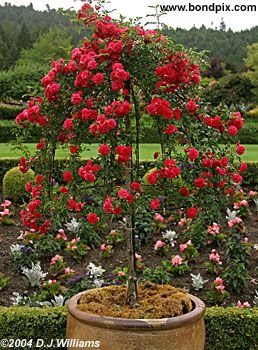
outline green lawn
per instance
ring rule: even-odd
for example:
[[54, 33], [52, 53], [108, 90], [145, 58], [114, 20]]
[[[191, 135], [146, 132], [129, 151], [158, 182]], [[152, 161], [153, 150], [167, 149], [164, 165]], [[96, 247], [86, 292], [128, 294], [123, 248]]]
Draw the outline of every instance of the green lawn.
[[[17, 150], [13, 150], [11, 144], [0, 143], [0, 158], [15, 159], [20, 158], [24, 153]], [[154, 152], [160, 150], [159, 144], [141, 144], [140, 149], [140, 156], [141, 160], [152, 160]], [[258, 162], [258, 145], [246, 145], [246, 153], [242, 156], [242, 160], [252, 162]], [[97, 143], [92, 145], [85, 145], [85, 149], [82, 155], [82, 157], [86, 159], [92, 156], [94, 157], [97, 156], [97, 151], [98, 147]], [[62, 149], [61, 148], [57, 150], [57, 158], [65, 158], [69, 154], [68, 150]], [[33, 154], [35, 150], [35, 144], [26, 144], [29, 151]]]

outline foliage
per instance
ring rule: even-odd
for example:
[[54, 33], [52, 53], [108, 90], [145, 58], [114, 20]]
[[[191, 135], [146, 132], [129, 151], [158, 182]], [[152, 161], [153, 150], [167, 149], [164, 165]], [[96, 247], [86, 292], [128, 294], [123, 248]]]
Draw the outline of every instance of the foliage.
[[245, 61], [246, 66], [248, 70], [246, 74], [246, 75], [251, 81], [254, 86], [253, 92], [255, 93], [257, 99], [258, 97], [258, 43], [256, 42], [251, 45], [247, 46], [247, 57]]
[[40, 88], [40, 80], [42, 76], [46, 70], [43, 66], [36, 64], [31, 65], [23, 66], [16, 66], [8, 71], [0, 71], [0, 97], [1, 101], [6, 101], [6, 102], [14, 100], [18, 101], [23, 100], [27, 100], [30, 95], [38, 92]]
[[8, 285], [10, 278], [5, 276], [3, 273], [0, 273], [0, 292]]
[[251, 92], [254, 87], [250, 79], [243, 74], [230, 74], [222, 78], [217, 81], [215, 80], [210, 81], [209, 85], [205, 88], [203, 90], [201, 94], [205, 100], [210, 103], [212, 108], [215, 108], [220, 105], [224, 105], [242, 110], [244, 113], [253, 102], [254, 104], [255, 95]]
[[13, 199], [15, 201], [21, 200], [27, 198], [27, 194], [25, 190], [25, 184], [30, 181], [33, 181], [35, 177], [35, 173], [31, 169], [27, 172], [25, 173], [21, 173], [19, 169], [19, 167], [15, 167], [6, 172], [6, 173], [3, 178], [3, 193], [5, 198]]
[[40, 262], [35, 263], [37, 264], [32, 263], [31, 269], [26, 268], [28, 267], [23, 267], [22, 270], [22, 274], [23, 274], [28, 278], [29, 282], [32, 287], [39, 286], [41, 285], [41, 282], [43, 278], [48, 274], [43, 272], [41, 269]]
[[[250, 309], [240, 309], [236, 307], [227, 308], [219, 307], [206, 308], [205, 318], [206, 332], [206, 339], [205, 350], [255, 350], [257, 342], [258, 308]], [[36, 342], [38, 338], [38, 330], [41, 329], [40, 338], [43, 339], [45, 344], [50, 344], [52, 339], [65, 339], [65, 335], [67, 315], [67, 309], [63, 307], [47, 308], [11, 307], [0, 307], [0, 338], [4, 339], [33, 339], [32, 347], [28, 347], [23, 349], [36, 349]]]
[[29, 66], [37, 64], [43, 66], [48, 65], [51, 60], [56, 60], [62, 57], [66, 58], [67, 53], [71, 48], [71, 35], [70, 37], [67, 28], [61, 28], [55, 27], [48, 29], [50, 30], [39, 36], [37, 40], [33, 45], [32, 49], [22, 50], [20, 56], [20, 57], [16, 63], [15, 67], [24, 66]]
[[160, 266], [161, 267], [151, 268], [145, 268], [143, 271], [141, 278], [144, 281], [149, 281], [156, 284], [169, 284], [171, 281], [171, 276], [164, 268]]

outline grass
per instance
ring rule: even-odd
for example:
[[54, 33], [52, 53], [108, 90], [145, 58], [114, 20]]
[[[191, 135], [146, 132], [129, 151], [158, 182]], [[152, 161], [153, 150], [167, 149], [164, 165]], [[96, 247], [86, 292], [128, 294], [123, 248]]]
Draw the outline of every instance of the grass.
[[[14, 150], [11, 144], [0, 143], [0, 159], [19, 159], [25, 153], [19, 150]], [[153, 160], [153, 155], [155, 151], [160, 151], [160, 144], [140, 144], [140, 156], [141, 160]], [[258, 145], [246, 145], [246, 153], [240, 158], [244, 161], [251, 162], [258, 162]], [[99, 145], [95, 144], [90, 145], [85, 145], [84, 150], [82, 154], [82, 158], [86, 159], [92, 157], [96, 157], [98, 153], [97, 150]], [[57, 158], [62, 159], [68, 156], [69, 152], [68, 149], [59, 148], [57, 151]], [[35, 153], [35, 144], [25, 144], [25, 145], [30, 153], [33, 154]]]

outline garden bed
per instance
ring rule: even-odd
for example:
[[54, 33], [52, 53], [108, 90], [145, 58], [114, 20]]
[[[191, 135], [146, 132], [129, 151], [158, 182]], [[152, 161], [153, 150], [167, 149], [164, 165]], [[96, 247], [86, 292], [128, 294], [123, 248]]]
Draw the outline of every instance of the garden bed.
[[[75, 271], [78, 278], [75, 275], [74, 283], [71, 287], [75, 293], [81, 291], [81, 284], [84, 277], [87, 281], [89, 276], [86, 276], [87, 267], [91, 261], [97, 266], [101, 265], [104, 270], [105, 283], [109, 284], [118, 283], [120, 278], [117, 275], [117, 271], [123, 271], [124, 266], [127, 266], [126, 253], [122, 248], [124, 242], [114, 244], [111, 257], [103, 257], [103, 253], [100, 249], [100, 244], [108, 244], [104, 235], [100, 240], [98, 248], [88, 250], [81, 263], [76, 262], [69, 253], [62, 251], [53, 251], [52, 255], [41, 259], [41, 265], [44, 272], [48, 271], [51, 258], [56, 254], [62, 255], [67, 265]], [[13, 302], [11, 299], [14, 291], [26, 296], [35, 291], [39, 292], [41, 290], [36, 287], [30, 287], [28, 281], [25, 276], [15, 270], [13, 259], [10, 248], [11, 245], [19, 244], [22, 242], [17, 239], [24, 228], [19, 213], [21, 209], [20, 205], [15, 204], [13, 223], [12, 225], [0, 225], [0, 242], [1, 246], [0, 265], [0, 271], [6, 276], [10, 278], [7, 287], [0, 291], [0, 306], [10, 306]], [[223, 239], [220, 243], [220, 247], [215, 243], [208, 244], [200, 249], [199, 254], [195, 261], [189, 262], [190, 270], [182, 275], [170, 274], [170, 278], [169, 283], [174, 286], [187, 289], [191, 294], [197, 295], [209, 306], [213, 305], [207, 299], [207, 295], [211, 288], [211, 283], [216, 279], [216, 274], [210, 274], [204, 264], [208, 261], [212, 249], [216, 249], [219, 252], [223, 270], [227, 266], [224, 259], [226, 247]], [[224, 306], [233, 306], [237, 304], [238, 300], [242, 302], [249, 302], [250, 306], [254, 306], [255, 289], [257, 289], [257, 260], [258, 256], [257, 251], [253, 247], [258, 244], [257, 227], [258, 227], [256, 209], [254, 205], [250, 204], [249, 214], [244, 220], [244, 231], [248, 241], [251, 251], [250, 261], [248, 269], [249, 274], [248, 283], [240, 295], [227, 286], [227, 280], [223, 281], [227, 290], [231, 295], [222, 302], [217, 304]], [[139, 277], [150, 275], [155, 278], [153, 270], [145, 270], [149, 268], [161, 267], [165, 274], [165, 268], [161, 262], [165, 260], [171, 260], [171, 257], [179, 253], [179, 246], [187, 241], [187, 236], [181, 232], [180, 228], [172, 223], [168, 223], [167, 229], [174, 230], [178, 233], [178, 238], [175, 238], [175, 247], [169, 247], [168, 251], [163, 254], [155, 254], [154, 246], [156, 242], [162, 238], [162, 233], [157, 233], [148, 238], [146, 243], [141, 245], [137, 243], [137, 254], [141, 255], [142, 259], [139, 266], [138, 273]], [[190, 274], [199, 274], [207, 281], [201, 290], [196, 291], [192, 286], [192, 279]], [[157, 282], [167, 278], [167, 273], [163, 277], [160, 271], [156, 277]], [[228, 229], [224, 226], [225, 234]]]

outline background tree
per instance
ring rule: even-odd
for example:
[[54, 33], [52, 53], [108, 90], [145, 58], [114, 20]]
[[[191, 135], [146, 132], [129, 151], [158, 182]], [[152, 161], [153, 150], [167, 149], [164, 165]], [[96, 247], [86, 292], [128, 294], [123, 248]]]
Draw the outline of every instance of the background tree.
[[254, 44], [248, 46], [247, 49], [247, 57], [245, 61], [246, 65], [246, 66], [248, 69], [246, 75], [250, 80], [254, 86], [253, 92], [254, 92], [258, 100], [258, 43], [254, 43]]

